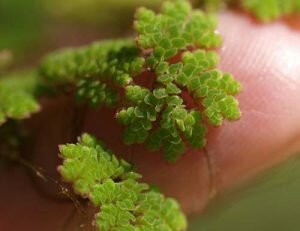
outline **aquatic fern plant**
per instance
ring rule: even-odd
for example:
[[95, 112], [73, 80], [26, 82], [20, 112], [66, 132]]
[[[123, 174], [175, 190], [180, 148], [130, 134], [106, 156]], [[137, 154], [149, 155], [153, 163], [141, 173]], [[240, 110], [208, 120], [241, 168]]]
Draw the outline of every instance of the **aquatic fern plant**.
[[[241, 86], [230, 73], [225, 73], [218, 69], [219, 57], [214, 50], [220, 46], [222, 41], [221, 37], [216, 31], [216, 18], [199, 10], [193, 10], [187, 0], [164, 1], [160, 14], [142, 7], [136, 11], [134, 26], [137, 37], [125, 39], [101, 41], [83, 47], [64, 49], [50, 54], [43, 59], [37, 68], [29, 72], [4, 76], [0, 80], [0, 122], [25, 119], [39, 110], [38, 95], [51, 93], [58, 94], [62, 92], [74, 95], [79, 104], [86, 104], [95, 107], [106, 106], [115, 108], [116, 120], [124, 127], [123, 140], [126, 145], [144, 144], [154, 151], [161, 151], [167, 161], [175, 162], [189, 148], [202, 149], [206, 144], [206, 136], [209, 125], [221, 126], [224, 120], [238, 120], [241, 114], [236, 96], [241, 90]], [[115, 155], [89, 134], [83, 134], [77, 144], [68, 144], [60, 146], [60, 155], [64, 160], [63, 164], [58, 168], [65, 181], [72, 182], [75, 192], [84, 198], [88, 198], [99, 211], [95, 218], [95, 224], [101, 230], [131, 230], [140, 231], [145, 230], [180, 231], [186, 229], [186, 221], [177, 203], [172, 199], [166, 198], [146, 184], [140, 183], [141, 176], [135, 172], [130, 164], [123, 160], [118, 160]], [[0, 128], [12, 130], [11, 134], [15, 134], [16, 128], [8, 124]]]
[[253, 13], [261, 20], [265, 22], [266, 22], [288, 15], [292, 13], [300, 13], [300, 1], [298, 0], [266, 0], [262, 1], [258, 0], [243, 0], [242, 5], [243, 7]]
[[16, 73], [5, 76], [5, 78], [0, 78], [0, 125], [8, 119], [22, 119], [30, 117], [31, 114], [37, 112], [40, 108], [35, 95], [37, 87], [37, 82], [38, 82], [36, 73], [32, 72], [27, 72], [23, 73]]
[[139, 54], [140, 52], [133, 39], [125, 39], [123, 40], [111, 40], [98, 42], [91, 45], [76, 49], [67, 49], [56, 52], [46, 57], [42, 62], [39, 69], [42, 77], [50, 84], [57, 86], [75, 85], [77, 98], [81, 101], [88, 101], [91, 105], [98, 106], [103, 104], [109, 106], [116, 105], [120, 98], [117, 90], [133, 82], [132, 78], [142, 71], [144, 60]]
[[251, 13], [257, 17], [261, 21], [265, 22], [269, 22], [282, 17], [287, 16], [291, 14], [300, 14], [300, 0], [203, 0], [199, 2], [206, 7], [206, 9], [210, 11], [215, 11], [225, 6], [236, 6], [245, 10]]
[[139, 182], [141, 176], [135, 172], [130, 164], [123, 160], [120, 160], [93, 137], [87, 134], [83, 134], [80, 138], [77, 144], [60, 145], [60, 155], [64, 160], [63, 165], [59, 166], [59, 171], [65, 180], [73, 183], [73, 187], [76, 192], [84, 198], [88, 198], [99, 210], [95, 217], [95, 225], [102, 231], [132, 231], [154, 231], [158, 230], [163, 231], [180, 231], [186, 229], [186, 222], [185, 217], [180, 210], [178, 203], [174, 200], [169, 198], [165, 198], [162, 194], [152, 189], [149, 185]]
[[[109, 41], [97, 43], [85, 47], [60, 51], [45, 58], [40, 67], [40, 74], [48, 81], [56, 85], [71, 85], [76, 86], [76, 98], [96, 106], [102, 105], [117, 106], [116, 118], [124, 126], [123, 141], [128, 145], [145, 143], [152, 150], [162, 150], [166, 159], [170, 161], [176, 161], [186, 150], [187, 145], [193, 148], [203, 148], [206, 143], [207, 124], [218, 126], [222, 125], [224, 119], [233, 120], [239, 119], [241, 115], [238, 102], [234, 97], [241, 89], [240, 84], [228, 73], [224, 73], [216, 68], [220, 58], [212, 49], [217, 48], [221, 43], [221, 37], [216, 31], [216, 19], [198, 10], [193, 10], [188, 2], [183, 0], [165, 2], [159, 14], [145, 8], [137, 9], [134, 26], [137, 34], [136, 40]], [[146, 80], [151, 82], [150, 86], [144, 86], [137, 81], [142, 76], [148, 76]], [[125, 95], [125, 101], [120, 95]]]

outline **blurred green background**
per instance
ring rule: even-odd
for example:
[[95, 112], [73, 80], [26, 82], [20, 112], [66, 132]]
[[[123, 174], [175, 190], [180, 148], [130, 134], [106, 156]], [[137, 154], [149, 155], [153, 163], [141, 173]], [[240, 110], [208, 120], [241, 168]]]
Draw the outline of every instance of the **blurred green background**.
[[42, 21], [41, 19], [43, 14], [38, 6], [38, 1], [34, 0], [27, 0], [23, 1], [19, 0], [1, 0], [0, 3], [0, 49], [11, 49], [17, 51], [33, 45], [32, 43], [37, 39], [41, 32]]
[[[13, 68], [19, 68], [25, 66], [31, 66], [38, 62], [39, 58], [49, 51], [66, 46], [76, 46], [100, 39], [130, 36], [132, 32], [131, 27], [133, 15], [135, 8], [142, 5], [157, 8], [161, 1], [157, 0], [112, 0], [108, 1], [100, 0], [0, 0], [0, 66], [7, 66], [8, 61], [13, 53]], [[225, 194], [209, 207], [206, 213], [190, 219], [190, 231], [290, 231], [300, 231], [300, 158], [295, 158], [259, 177], [251, 182], [237, 188], [231, 192]]]

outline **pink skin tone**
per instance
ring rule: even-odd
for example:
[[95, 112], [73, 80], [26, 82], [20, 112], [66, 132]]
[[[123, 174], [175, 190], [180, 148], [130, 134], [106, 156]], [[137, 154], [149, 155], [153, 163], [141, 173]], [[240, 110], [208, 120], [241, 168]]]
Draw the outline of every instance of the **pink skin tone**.
[[[175, 164], [167, 164], [159, 154], [149, 152], [141, 146], [135, 146], [131, 148], [122, 145], [117, 135], [121, 130], [112, 117], [112, 112], [101, 110], [101, 114], [92, 111], [88, 112], [84, 130], [91, 132], [105, 141], [117, 152], [122, 153], [124, 158], [130, 159], [144, 176], [145, 181], [158, 184], [167, 195], [176, 197], [180, 202], [184, 210], [189, 214], [198, 212], [204, 209], [211, 198], [217, 194], [221, 194], [224, 190], [257, 174], [262, 171], [283, 161], [300, 150], [300, 31], [289, 27], [285, 22], [277, 22], [267, 25], [258, 25], [248, 17], [234, 13], [227, 13], [220, 16], [220, 32], [224, 37], [224, 45], [220, 50], [221, 60], [220, 69], [230, 72], [243, 84], [243, 91], [238, 97], [243, 115], [240, 121], [234, 122], [225, 122], [221, 128], [210, 128], [208, 140], [207, 151], [211, 164], [210, 168], [203, 152], [190, 150]], [[0, 179], [1, 184], [0, 195], [0, 206], [2, 210], [0, 214], [0, 230], [33, 230], [62, 230], [63, 225], [73, 209], [72, 203], [57, 203], [44, 198], [34, 188], [24, 171], [17, 168], [7, 170], [1, 170]], [[56, 102], [49, 102], [44, 105], [46, 112], [34, 117], [35, 121], [31, 125], [38, 137], [35, 152], [44, 154], [36, 162], [51, 172], [59, 161], [52, 156], [57, 153], [57, 144], [69, 140], [68, 135], [69, 119], [72, 114], [72, 110], [65, 106], [70, 102], [66, 99], [62, 99], [59, 106]], [[64, 230], [73, 230], [80, 222], [80, 215], [76, 215]], [[49, 135], [45, 136], [46, 129]], [[53, 115], [49, 120], [49, 114]], [[46, 156], [48, 157], [45, 165]]]

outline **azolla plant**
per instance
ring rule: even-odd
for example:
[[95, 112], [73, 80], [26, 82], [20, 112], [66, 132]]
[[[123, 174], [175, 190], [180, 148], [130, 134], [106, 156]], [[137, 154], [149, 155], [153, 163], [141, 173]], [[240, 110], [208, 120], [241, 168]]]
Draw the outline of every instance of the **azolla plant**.
[[[241, 86], [230, 73], [224, 73], [216, 68], [220, 57], [212, 50], [221, 44], [221, 37], [216, 31], [216, 21], [214, 17], [205, 14], [199, 10], [192, 10], [190, 4], [185, 1], [164, 2], [161, 13], [157, 14], [151, 10], [141, 8], [137, 10], [134, 26], [137, 33], [136, 39], [100, 42], [83, 48], [60, 51], [45, 58], [40, 67], [40, 73], [43, 78], [54, 84], [77, 86], [76, 98], [86, 101], [95, 106], [102, 104], [110, 106], [119, 105], [116, 117], [119, 122], [124, 125], [123, 141], [127, 144], [144, 143], [152, 150], [162, 150], [167, 160], [176, 161], [185, 151], [186, 145], [196, 148], [204, 148], [206, 141], [207, 123], [217, 126], [221, 126], [224, 119], [235, 120], [241, 116], [238, 102], [233, 96], [240, 92]], [[150, 77], [152, 83], [149, 88], [136, 83], [144, 74]], [[124, 97], [120, 97], [120, 91], [124, 93]]]
[[293, 14], [300, 14], [300, 0], [200, 0], [200, 4], [204, 6], [207, 10], [211, 11], [215, 11], [223, 7], [229, 7], [227, 6], [239, 8], [254, 15], [257, 19], [263, 22], [269, 22]]
[[[225, 73], [218, 69], [219, 55], [213, 50], [221, 46], [222, 38], [216, 31], [217, 22], [216, 18], [199, 10], [193, 10], [189, 2], [184, 0], [164, 1], [160, 14], [145, 8], [139, 8], [135, 16], [134, 27], [137, 37], [124, 39], [103, 41], [82, 47], [57, 51], [44, 58], [38, 68], [26, 73], [16, 73], [0, 80], [0, 121], [24, 119], [41, 109], [37, 99], [43, 94], [54, 95], [62, 91], [72, 92], [79, 104], [85, 104], [94, 107], [106, 106], [115, 108], [117, 121], [124, 126], [123, 140], [126, 145], [145, 144], [150, 150], [161, 151], [167, 161], [175, 162], [184, 154], [187, 148], [202, 149], [206, 144], [206, 136], [209, 125], [221, 126], [224, 120], [238, 120], [241, 115], [238, 102], [235, 97], [241, 90], [241, 86], [230, 73]], [[99, 211], [95, 217], [95, 225], [102, 231], [141, 230], [180, 231], [186, 229], [186, 220], [176, 201], [165, 197], [159, 192], [148, 185], [140, 182], [141, 176], [133, 170], [132, 166], [124, 160], [120, 160], [100, 142], [95, 137], [84, 133], [75, 144], [60, 145], [60, 155], [64, 160], [59, 170], [64, 180], [73, 184], [74, 191], [84, 198], [88, 198]], [[149, 84], [142, 84], [146, 77]]]

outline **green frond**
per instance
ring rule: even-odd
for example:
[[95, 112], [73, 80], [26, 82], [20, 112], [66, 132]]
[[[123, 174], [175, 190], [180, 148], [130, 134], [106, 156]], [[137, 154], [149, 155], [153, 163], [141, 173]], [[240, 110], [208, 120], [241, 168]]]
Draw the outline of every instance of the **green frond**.
[[205, 108], [204, 112], [210, 123], [216, 126], [220, 126], [225, 118], [230, 120], [234, 120], [240, 118], [240, 112], [238, 102], [233, 96], [240, 92], [241, 88], [240, 83], [235, 80], [231, 75], [214, 69], [218, 62], [218, 56], [212, 52], [205, 52], [202, 50], [197, 50], [194, 52], [186, 52], [183, 56], [183, 68], [179, 75], [182, 75], [181, 80], [180, 84], [187, 87], [190, 94], [193, 95], [194, 100]]
[[114, 105], [118, 100], [118, 89], [132, 83], [134, 77], [141, 73], [144, 63], [144, 58], [140, 56], [140, 52], [133, 40], [127, 39], [122, 40], [114, 40], [95, 43], [89, 46], [74, 49], [67, 49], [51, 54], [43, 60], [40, 66], [40, 74], [50, 83], [57, 85], [77, 85], [77, 97], [81, 100], [87, 101], [93, 105], [105, 104], [106, 105]]
[[[214, 18], [198, 10], [192, 10], [188, 1], [177, 0], [173, 1], [165, 1], [161, 13], [157, 14], [145, 8], [141, 8], [137, 11], [135, 25], [138, 34], [137, 41], [142, 50], [147, 50], [148, 56], [147, 61], [148, 69], [152, 70], [155, 74], [153, 89], [146, 89], [136, 85], [126, 88], [125, 94], [130, 105], [117, 113], [117, 120], [125, 126], [123, 137], [124, 142], [129, 145], [136, 143], [146, 143], [151, 150], [162, 150], [167, 160], [174, 162], [185, 152], [188, 145], [194, 148], [202, 148], [206, 145], [207, 121], [214, 126], [220, 126], [224, 119], [235, 120], [241, 116], [238, 102], [233, 96], [240, 92], [241, 88], [239, 83], [230, 75], [215, 69], [219, 62], [219, 56], [210, 49], [220, 44], [221, 38], [215, 33], [216, 23]], [[188, 94], [194, 102], [194, 108], [188, 108], [187, 103], [183, 98], [183, 94]], [[199, 108], [204, 108], [203, 112], [195, 113]], [[170, 58], [177, 55], [174, 62]], [[210, 48], [209, 52], [205, 48]]]
[[300, 1], [298, 0], [266, 0], [262, 1], [258, 0], [243, 0], [242, 3], [243, 7], [253, 13], [261, 20], [265, 22], [267, 22], [281, 17], [296, 12], [300, 13]]
[[256, 16], [260, 20], [264, 22], [268, 22], [282, 17], [288, 15], [295, 13], [300, 13], [300, 0], [200, 0], [200, 5], [210, 12], [212, 11], [214, 12], [225, 6], [232, 6], [239, 5], [245, 10], [250, 12]]
[[175, 200], [165, 197], [161, 194], [153, 190], [146, 184], [137, 181], [142, 177], [133, 171], [131, 166], [123, 160], [119, 160], [99, 142], [93, 137], [84, 133], [77, 144], [60, 145], [60, 155], [64, 160], [63, 165], [59, 166], [59, 171], [65, 180], [73, 183], [74, 190], [80, 195], [85, 198], [89, 198], [91, 201], [99, 210], [95, 218], [95, 224], [101, 231], [138, 230], [157, 230], [182, 231], [186, 229], [186, 220], [178, 204]]
[[40, 107], [37, 101], [35, 96], [35, 92], [37, 84], [37, 78], [36, 73], [29, 72], [27, 73], [19, 73], [11, 74], [0, 79], [0, 124], [4, 122], [8, 119], [18, 119], [16, 120], [27, 118], [33, 113], [37, 112]]
[[157, 66], [157, 69], [162, 69], [161, 63], [177, 55], [182, 50], [184, 50], [188, 47], [193, 47], [214, 48], [221, 44], [221, 36], [215, 32], [216, 27], [216, 23], [215, 19], [199, 10], [192, 10], [191, 6], [188, 1], [178, 0], [174, 1], [168, 1], [164, 4], [160, 14], [156, 14], [152, 11], [145, 8], [140, 8], [136, 14], [135, 28], [138, 33], [137, 41], [141, 48], [146, 49], [153, 49], [153, 54], [148, 58], [147, 63], [153, 68]]

